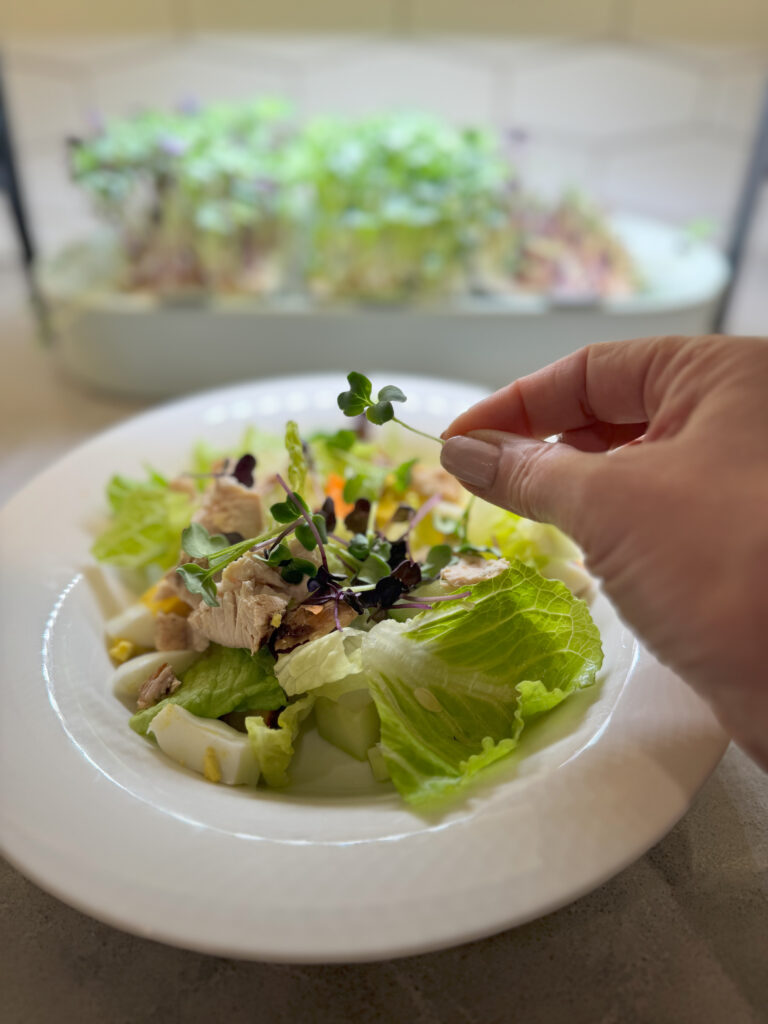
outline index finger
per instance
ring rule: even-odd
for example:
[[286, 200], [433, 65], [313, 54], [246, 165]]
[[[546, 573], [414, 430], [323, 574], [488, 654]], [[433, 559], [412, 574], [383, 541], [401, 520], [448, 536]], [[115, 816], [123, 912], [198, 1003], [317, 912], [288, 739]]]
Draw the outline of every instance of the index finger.
[[596, 423], [639, 424], [648, 422], [657, 405], [655, 384], [662, 369], [689, 339], [661, 337], [590, 345], [504, 387], [458, 416], [443, 434], [445, 438], [482, 429], [492, 429], [540, 439], [555, 434], [583, 428]]

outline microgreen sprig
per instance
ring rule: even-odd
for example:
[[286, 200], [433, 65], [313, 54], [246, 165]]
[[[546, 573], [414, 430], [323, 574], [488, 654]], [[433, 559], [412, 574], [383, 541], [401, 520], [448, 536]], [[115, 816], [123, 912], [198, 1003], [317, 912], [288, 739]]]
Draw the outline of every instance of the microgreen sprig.
[[374, 400], [371, 381], [363, 374], [351, 371], [347, 376], [349, 390], [340, 393], [337, 398], [337, 405], [346, 416], [355, 417], [364, 414], [367, 420], [376, 425], [381, 425], [392, 420], [411, 432], [427, 438], [443, 445], [443, 440], [409, 425], [395, 415], [393, 402], [403, 403], [408, 399], [401, 389], [393, 385], [388, 385], [380, 389]]

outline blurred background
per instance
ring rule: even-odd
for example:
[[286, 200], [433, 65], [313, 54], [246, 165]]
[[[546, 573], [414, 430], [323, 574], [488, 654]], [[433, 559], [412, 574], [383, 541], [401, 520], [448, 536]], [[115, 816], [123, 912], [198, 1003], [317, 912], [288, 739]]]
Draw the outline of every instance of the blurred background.
[[[15, 334], [30, 333], [18, 264], [25, 247], [34, 269], [26, 287], [38, 312], [37, 329], [71, 379], [118, 394], [150, 398], [260, 372], [329, 368], [362, 365], [439, 372], [494, 385], [591, 340], [720, 327], [734, 333], [765, 333], [768, 320], [768, 211], [762, 184], [768, 172], [768, 5], [762, 0], [578, 0], [542, 4], [533, 0], [379, 0], [375, 3], [223, 0], [137, 0], [129, 6], [82, 0], [3, 1], [0, 40], [6, 129], [22, 206], [0, 203], [0, 285]], [[467, 349], [467, 338], [487, 347], [487, 359]], [[738, 264], [732, 296], [728, 292], [729, 262]], [[187, 366], [178, 371], [182, 343]]]

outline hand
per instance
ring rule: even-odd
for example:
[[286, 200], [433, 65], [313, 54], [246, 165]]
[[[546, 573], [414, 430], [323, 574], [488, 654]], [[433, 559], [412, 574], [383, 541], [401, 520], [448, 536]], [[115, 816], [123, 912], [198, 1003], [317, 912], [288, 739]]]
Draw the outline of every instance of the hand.
[[[473, 493], [522, 515], [559, 526], [580, 544], [588, 564], [621, 614], [654, 653], [710, 701], [724, 726], [755, 759], [768, 769], [768, 341], [760, 339], [666, 337], [589, 346], [496, 392], [459, 416], [443, 435], [442, 464]], [[557, 444], [542, 440], [559, 433]]]

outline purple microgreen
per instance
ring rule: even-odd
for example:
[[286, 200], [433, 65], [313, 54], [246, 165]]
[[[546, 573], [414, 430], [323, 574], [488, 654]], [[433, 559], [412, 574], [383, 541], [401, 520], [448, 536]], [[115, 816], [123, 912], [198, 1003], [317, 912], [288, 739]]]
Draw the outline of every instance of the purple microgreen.
[[254, 470], [257, 464], [256, 459], [252, 454], [246, 453], [240, 457], [230, 475], [234, 477], [238, 482], [244, 486], [249, 488], [253, 487], [254, 481]]
[[339, 611], [340, 595], [338, 592], [334, 597], [333, 602], [333, 609], [334, 619], [335, 625], [337, 630], [341, 631], [343, 627], [342, 626], [340, 619]]
[[354, 503], [354, 507], [347, 515], [344, 520], [344, 524], [349, 531], [353, 533], [364, 533], [367, 528], [368, 520], [371, 506], [371, 502], [366, 498], [358, 498]]
[[415, 513], [415, 509], [411, 506], [404, 504], [400, 504], [391, 517], [391, 523], [408, 522]]
[[361, 582], [375, 584], [382, 579], [390, 575], [390, 567], [386, 561], [374, 552], [371, 551], [358, 570], [356, 576]]
[[330, 534], [336, 528], [337, 522], [335, 504], [333, 498], [329, 496], [325, 498], [319, 513], [324, 517], [327, 534]]
[[426, 516], [434, 508], [442, 501], [442, 496], [438, 492], [426, 500], [414, 514], [410, 521], [409, 530], [413, 530]]
[[390, 551], [389, 555], [387, 559], [389, 565], [393, 569], [400, 565], [405, 560], [408, 558], [408, 547], [405, 539], [401, 539], [391, 542]]
[[411, 589], [419, 584], [422, 579], [422, 570], [417, 562], [407, 560], [400, 563], [392, 572], [392, 576], [399, 580], [403, 584], [406, 589]]
[[358, 593], [357, 597], [360, 604], [366, 608], [384, 608], [391, 607], [403, 593], [405, 588], [401, 582], [390, 575], [379, 580], [371, 590]]

